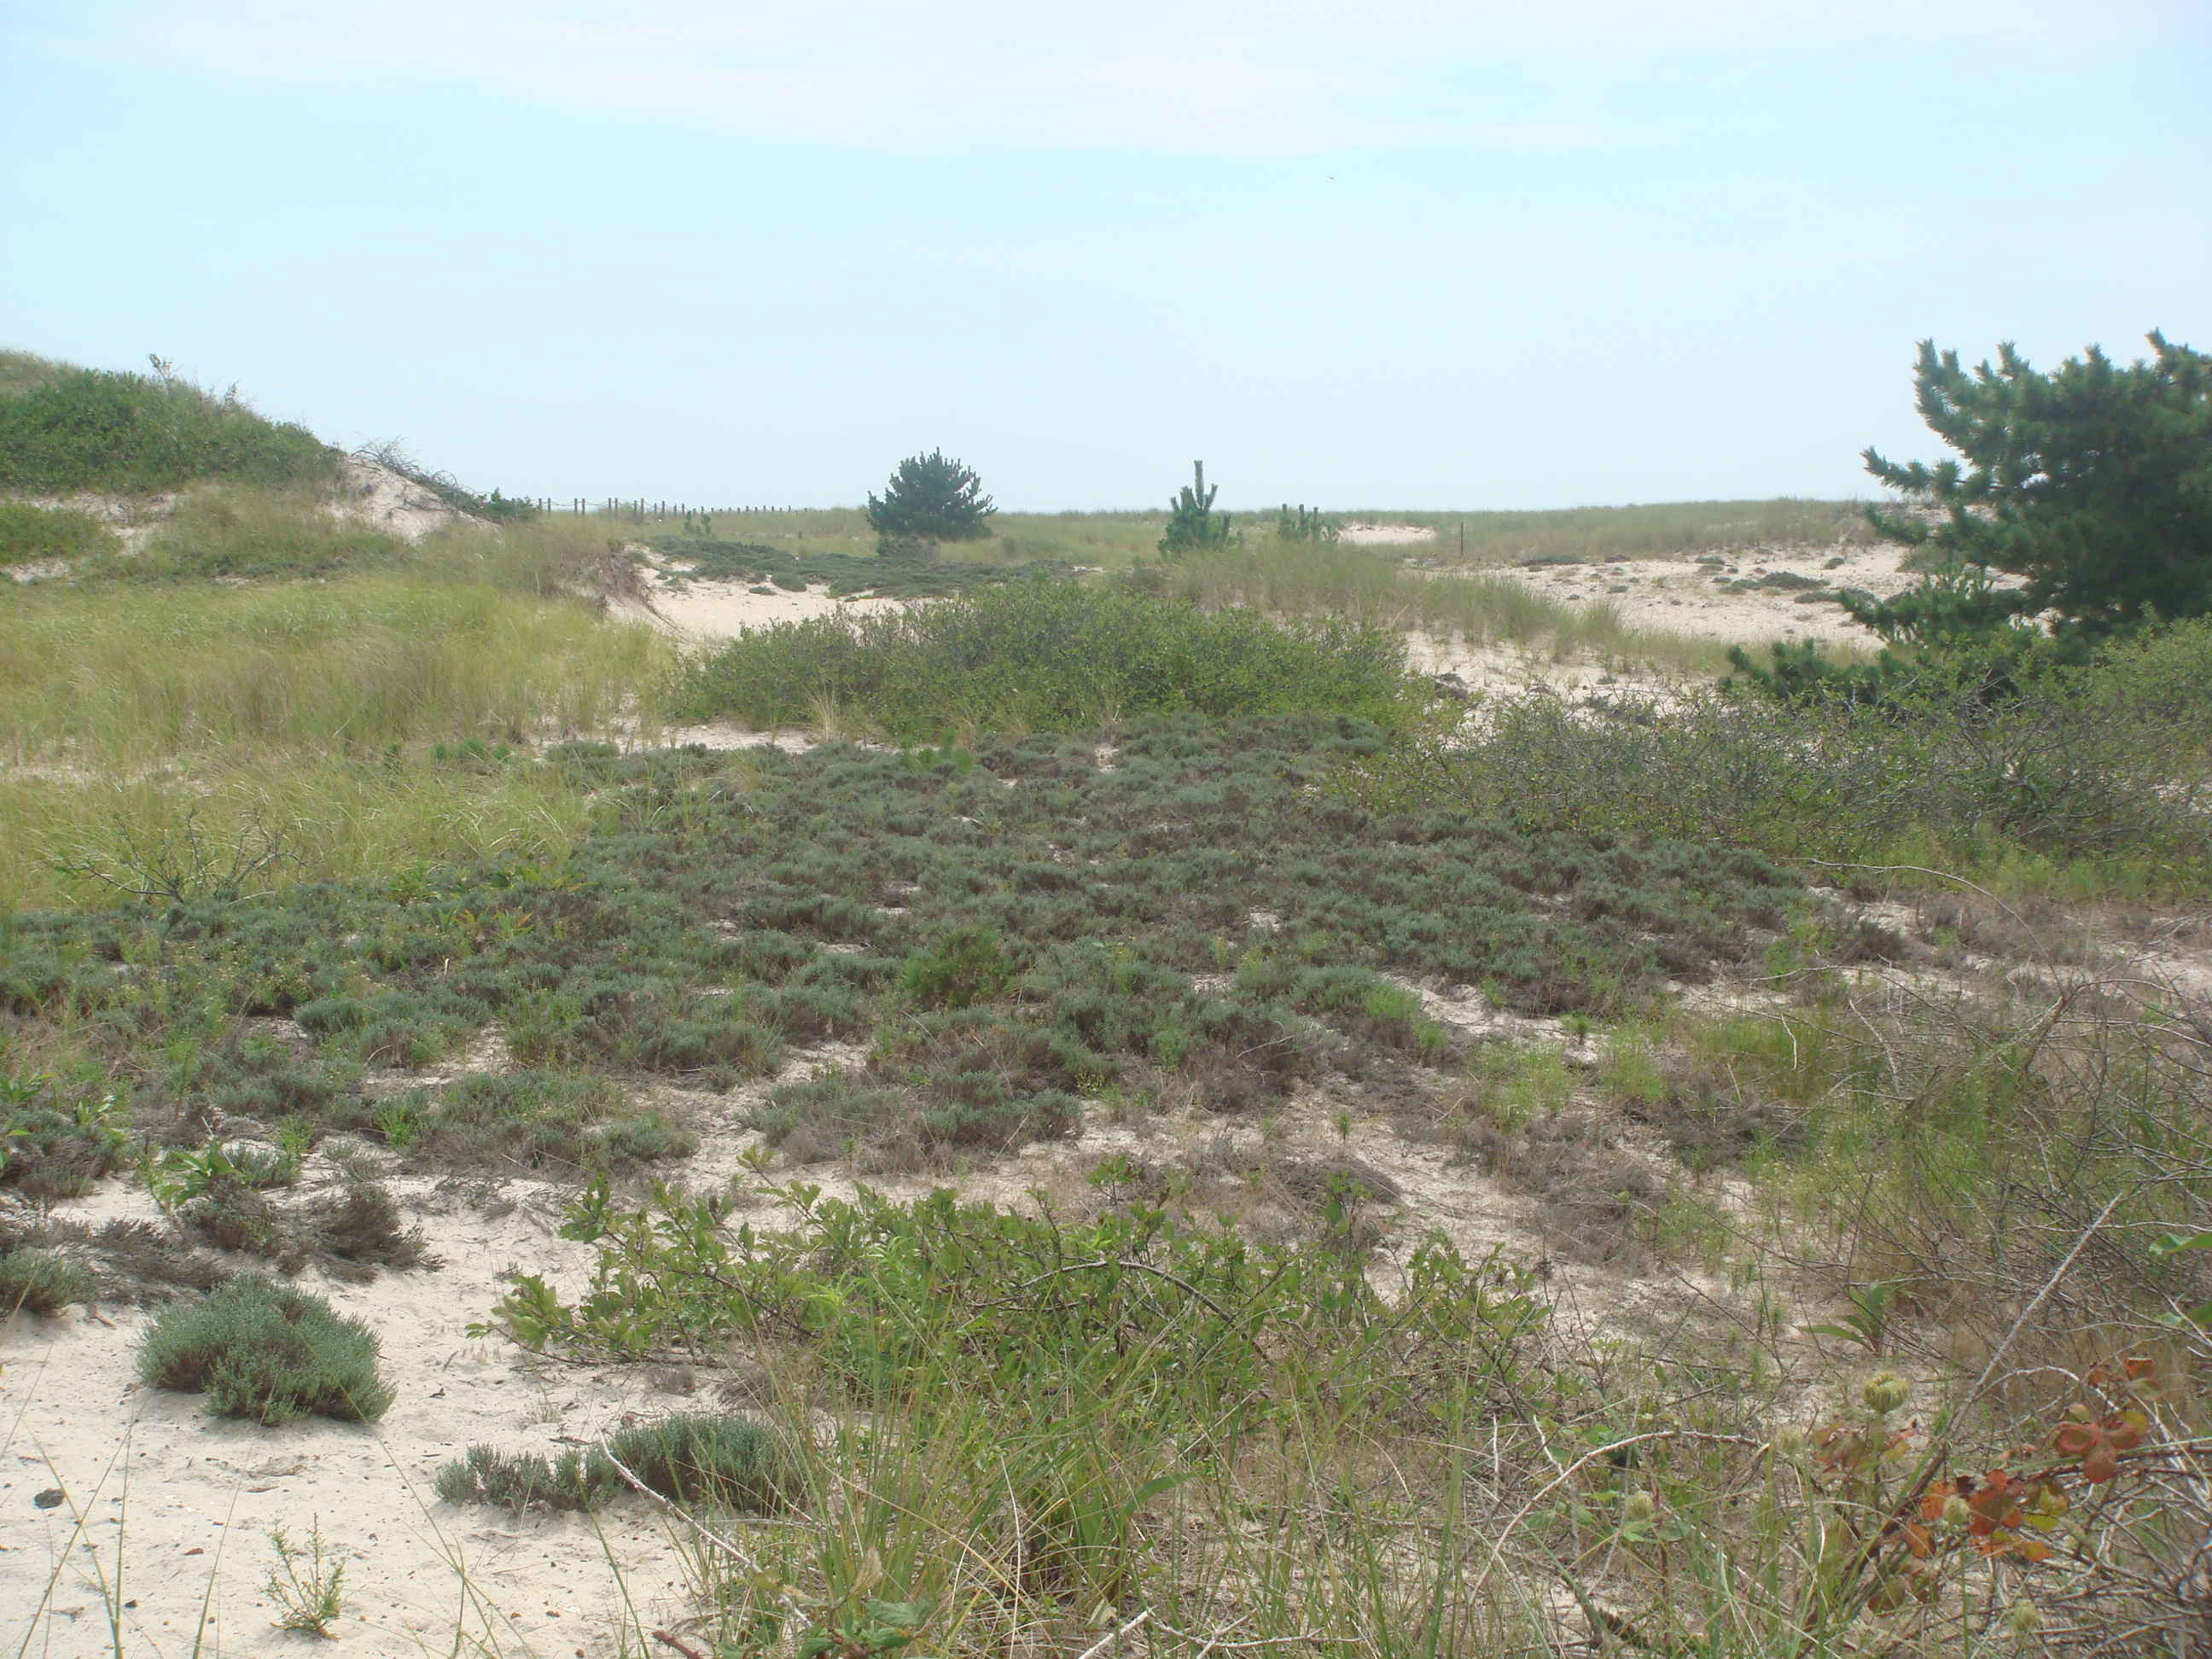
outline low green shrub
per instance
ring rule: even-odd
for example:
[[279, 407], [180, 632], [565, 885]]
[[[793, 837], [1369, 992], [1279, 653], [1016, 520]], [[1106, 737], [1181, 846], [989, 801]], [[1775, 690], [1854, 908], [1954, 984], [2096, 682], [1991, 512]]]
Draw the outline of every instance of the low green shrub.
[[688, 1155], [697, 1145], [696, 1133], [656, 1110], [629, 1109], [620, 1087], [606, 1078], [527, 1068], [504, 1074], [470, 1074], [447, 1085], [407, 1121], [404, 1145], [410, 1157], [457, 1164], [495, 1164], [527, 1167], [556, 1167], [623, 1175], [648, 1162]]
[[100, 1279], [85, 1267], [42, 1249], [17, 1249], [0, 1256], [0, 1317], [24, 1309], [47, 1317], [74, 1304], [91, 1304], [100, 1297]]
[[916, 1004], [926, 1008], [963, 1008], [978, 1001], [992, 1000], [1003, 992], [1011, 977], [995, 930], [986, 927], [961, 927], [940, 935], [924, 951], [909, 958], [899, 975], [899, 986]]
[[600, 1508], [623, 1493], [625, 1485], [597, 1448], [586, 1454], [569, 1448], [553, 1458], [533, 1453], [507, 1453], [484, 1443], [470, 1447], [464, 1457], [448, 1462], [437, 1474], [434, 1490], [441, 1500], [456, 1504], [474, 1503], [501, 1507], [520, 1513], [533, 1505], [556, 1510], [589, 1510]]
[[440, 1265], [424, 1249], [419, 1228], [405, 1227], [387, 1189], [375, 1182], [349, 1181], [337, 1192], [321, 1194], [288, 1210], [279, 1210], [250, 1184], [227, 1172], [210, 1180], [173, 1212], [185, 1231], [217, 1249], [265, 1257], [289, 1275], [316, 1261], [334, 1277], [353, 1283], [372, 1282], [380, 1267], [400, 1268]]
[[406, 1226], [387, 1188], [379, 1182], [356, 1181], [305, 1207], [297, 1222], [335, 1275], [361, 1283], [373, 1278], [379, 1266], [402, 1269], [441, 1264], [426, 1251], [420, 1228]]
[[249, 1184], [227, 1174], [210, 1180], [200, 1193], [177, 1210], [177, 1219], [189, 1232], [217, 1249], [270, 1258], [287, 1273], [295, 1272], [306, 1262], [307, 1245], [287, 1227], [270, 1202]]
[[656, 1492], [678, 1502], [701, 1503], [744, 1512], [771, 1513], [796, 1496], [798, 1475], [791, 1449], [780, 1434], [747, 1417], [724, 1413], [684, 1413], [621, 1430], [609, 1438], [606, 1451], [636, 1479]]
[[1921, 679], [1871, 707], [1841, 699], [1779, 702], [1753, 693], [1698, 692], [1665, 700], [1620, 696], [1576, 705], [1547, 696], [1504, 700], [1484, 710], [1479, 739], [1443, 722], [1344, 768], [1338, 787], [1369, 811], [1404, 811], [1446, 807], [1493, 818], [1526, 834], [1576, 830], [1750, 847], [1773, 856], [1834, 860], [1925, 862], [1940, 856], [1974, 866], [2020, 854], [2154, 864], [2185, 881], [2203, 880], [2212, 807], [2212, 750], [2191, 708], [2212, 692], [2212, 624], [2192, 623], [2169, 640], [2117, 647], [2099, 667], [2041, 673], [1992, 703], [1978, 687]]
[[[1526, 825], [1559, 781], [1535, 774], [1513, 799], [1370, 812], [1318, 787], [1346, 765], [1395, 752], [1383, 729], [1352, 717], [1292, 715], [1223, 723], [1188, 714], [1127, 721], [1110, 758], [1091, 739], [1048, 736], [895, 755], [830, 745], [804, 754], [563, 750], [539, 769], [600, 800], [601, 828], [558, 865], [497, 860], [361, 881], [0, 919], [0, 1010], [116, 1056], [118, 1098], [167, 1140], [198, 1144], [211, 1116], [378, 1137], [418, 1167], [515, 1166], [620, 1176], [689, 1151], [693, 1133], [667, 1111], [630, 1103], [648, 1077], [717, 1088], [775, 1073], [791, 1044], [878, 1033], [866, 1061], [834, 1085], [769, 1096], [752, 1121], [798, 1158], [859, 1154], [872, 1169], [931, 1168], [1066, 1132], [1085, 1097], [1154, 1093], [1168, 1074], [1213, 1111], [1262, 1111], [1334, 1071], [1376, 1083], [1446, 1059], [1452, 1040], [1408, 1001], [1405, 984], [1480, 987], [1497, 1006], [1529, 1016], [1620, 1017], [1755, 951], [1755, 930], [1779, 931], [1808, 904], [1801, 884], [1759, 854], [1617, 831], [1601, 815], [1663, 781], [1583, 774], [1595, 822], [1577, 823], [1572, 792], [1552, 799], [1557, 820]], [[367, 1068], [450, 1054], [496, 1027], [515, 1068], [372, 1097]], [[289, 1018], [301, 1030], [278, 1041], [263, 1023]]]
[[761, 1133], [766, 1144], [783, 1152], [793, 1164], [803, 1164], [842, 1157], [892, 1137], [914, 1117], [915, 1104], [903, 1091], [865, 1087], [842, 1075], [779, 1085], [747, 1116], [747, 1126]]
[[611, 1436], [605, 1449], [565, 1450], [556, 1458], [529, 1453], [506, 1453], [480, 1443], [443, 1467], [435, 1480], [438, 1496], [446, 1502], [491, 1504], [519, 1512], [534, 1504], [561, 1510], [598, 1510], [629, 1489], [617, 1464], [652, 1491], [675, 1502], [707, 1504], [738, 1512], [770, 1513], [784, 1506], [797, 1492], [799, 1476], [791, 1449], [779, 1433], [747, 1418], [728, 1414], [680, 1414], [651, 1424], [632, 1425]]
[[380, 1373], [378, 1339], [362, 1321], [340, 1316], [319, 1297], [258, 1277], [242, 1276], [215, 1290], [204, 1300], [166, 1309], [147, 1333], [140, 1351], [137, 1375], [148, 1386], [206, 1395], [211, 1414], [248, 1418], [265, 1425], [280, 1425], [314, 1414], [346, 1421], [374, 1421], [392, 1405], [395, 1393]]
[[[229, 1272], [215, 1258], [185, 1243], [174, 1229], [148, 1219], [113, 1218], [96, 1227], [70, 1216], [23, 1207], [0, 1208], [0, 1257], [46, 1254], [64, 1262], [81, 1265], [95, 1274], [101, 1287], [127, 1285], [141, 1301], [160, 1302], [181, 1291], [204, 1292], [229, 1278]], [[15, 1270], [30, 1276], [35, 1269], [27, 1266]]]

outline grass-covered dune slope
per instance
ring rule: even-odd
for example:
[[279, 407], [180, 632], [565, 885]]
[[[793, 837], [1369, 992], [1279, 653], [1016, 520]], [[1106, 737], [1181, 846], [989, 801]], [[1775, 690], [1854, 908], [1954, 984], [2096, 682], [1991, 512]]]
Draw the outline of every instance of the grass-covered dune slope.
[[[2204, 1070], [2212, 626], [2184, 622], [1990, 679], [1923, 674], [1878, 699], [1785, 700], [1698, 678], [1698, 652], [1484, 574], [1274, 533], [1163, 562], [1157, 515], [1003, 516], [997, 538], [891, 568], [840, 514], [460, 516], [412, 542], [348, 512], [337, 458], [309, 435], [166, 376], [102, 376], [10, 356], [0, 373], [1, 552], [35, 580], [0, 585], [0, 1307], [170, 1302], [192, 1362], [138, 1373], [250, 1419], [418, 1421], [377, 1371], [376, 1333], [301, 1297], [434, 1265], [416, 1220], [474, 1241], [526, 1190], [558, 1211], [566, 1264], [507, 1263], [470, 1342], [576, 1392], [650, 1374], [744, 1409], [650, 1421], [600, 1447], [457, 1446], [419, 1504], [505, 1504], [520, 1516], [665, 1498], [702, 1514], [677, 1618], [624, 1603], [623, 1640], [730, 1656], [950, 1654], [1242, 1653], [1694, 1652], [1759, 1659], [1882, 1652], [2180, 1651], [2202, 1623], [2183, 1586], [2203, 1542], [2212, 1125]], [[1855, 535], [1831, 504], [1704, 505], [1468, 520], [1470, 565]], [[676, 575], [930, 597], [687, 647], [613, 610], [641, 542]], [[1468, 703], [1407, 668], [1422, 630], [1679, 676]], [[785, 729], [783, 745], [662, 747], [676, 720]], [[270, 1380], [319, 1340], [342, 1385], [293, 1399]], [[96, 1226], [72, 1206], [121, 1187], [141, 1212]]]

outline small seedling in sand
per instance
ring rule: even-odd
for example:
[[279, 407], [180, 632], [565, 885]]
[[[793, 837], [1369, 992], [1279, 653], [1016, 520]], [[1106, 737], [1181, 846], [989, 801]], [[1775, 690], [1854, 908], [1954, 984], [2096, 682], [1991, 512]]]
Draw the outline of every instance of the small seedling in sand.
[[318, 1516], [312, 1525], [310, 1537], [304, 1548], [291, 1544], [281, 1523], [271, 1527], [269, 1536], [276, 1559], [263, 1588], [279, 1610], [278, 1623], [285, 1630], [309, 1632], [326, 1639], [336, 1639], [332, 1626], [340, 1613], [344, 1565], [326, 1545], [321, 1534]]

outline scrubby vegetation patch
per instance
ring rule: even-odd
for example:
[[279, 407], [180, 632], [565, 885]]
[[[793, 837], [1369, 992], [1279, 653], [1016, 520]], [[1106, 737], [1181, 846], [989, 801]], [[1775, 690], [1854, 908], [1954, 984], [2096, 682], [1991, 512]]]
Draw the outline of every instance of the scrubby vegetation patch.
[[[797, 1156], [857, 1150], [884, 1168], [989, 1152], [1074, 1127], [1081, 1098], [1113, 1087], [1144, 1095], [1170, 1079], [1219, 1112], [1246, 1112], [1280, 1100], [1304, 1079], [1441, 1062], [1460, 1044], [1383, 974], [1477, 988], [1494, 1007], [1527, 1015], [1624, 1013], [1747, 951], [1807, 902], [1784, 872], [1755, 854], [1555, 829], [1535, 835], [1458, 808], [1370, 815], [1321, 787], [1343, 763], [1380, 750], [1383, 731], [1348, 716], [1210, 722], [1188, 716], [1129, 723], [1112, 770], [1099, 769], [1091, 743], [1048, 736], [897, 755], [849, 748], [623, 757], [585, 745], [555, 754], [552, 765], [611, 804], [609, 827], [557, 868], [502, 864], [1, 922], [0, 1002], [14, 1018], [54, 1024], [98, 1052], [142, 1056], [119, 1095], [143, 1120], [194, 1146], [223, 1114], [368, 1136], [428, 1167], [515, 1165], [617, 1175], [688, 1152], [692, 1132], [622, 1080], [666, 1077], [717, 1089], [775, 1073], [793, 1045], [877, 1034], [866, 1060], [848, 1077], [772, 1094], [754, 1121]], [[516, 1070], [397, 1089], [371, 1076], [430, 1064], [494, 1024], [504, 1030]], [[303, 1040], [286, 1045], [252, 1036], [246, 1020], [290, 1019]]]
[[759, 727], [805, 721], [830, 704], [904, 741], [934, 743], [953, 731], [1092, 728], [1106, 719], [1189, 711], [1225, 719], [1321, 710], [1395, 722], [1408, 699], [1402, 636], [1395, 630], [1344, 622], [1279, 623], [1253, 610], [1213, 610], [1129, 587], [1099, 589], [1042, 579], [970, 592], [915, 611], [822, 617], [757, 629], [691, 664], [676, 696], [678, 708], [698, 718], [732, 714]]

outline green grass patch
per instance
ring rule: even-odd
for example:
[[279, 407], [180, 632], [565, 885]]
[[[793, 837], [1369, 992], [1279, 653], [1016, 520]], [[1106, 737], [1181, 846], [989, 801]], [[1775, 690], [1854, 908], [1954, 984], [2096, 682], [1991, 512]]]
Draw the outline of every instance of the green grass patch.
[[[1463, 533], [1467, 563], [1480, 566], [1518, 564], [1550, 556], [1558, 562], [1686, 557], [1701, 553], [1866, 544], [1875, 539], [1856, 501], [1774, 498], [1510, 511], [1389, 508], [1331, 509], [1329, 517], [1348, 523], [1408, 524], [1433, 530], [1434, 540], [1374, 550], [1371, 558], [1458, 562]], [[996, 533], [990, 541], [947, 548], [961, 562], [1009, 563], [1042, 561], [1115, 570], [1153, 562], [1169, 518], [1165, 505], [1176, 481], [1170, 478], [1153, 509], [1045, 514], [1000, 511], [992, 520]], [[696, 509], [688, 529], [682, 511], [625, 508], [551, 515], [592, 526], [605, 534], [717, 536], [806, 556], [817, 553], [861, 555], [877, 540], [861, 508], [715, 508], [704, 526]], [[1231, 508], [1231, 531], [1255, 549], [1278, 544], [1279, 504], [1267, 502], [1256, 508]]]
[[[1292, 619], [1356, 618], [1365, 626], [1390, 629], [1419, 629], [1443, 638], [1460, 636], [1476, 645], [1510, 643], [1563, 658], [1579, 653], [1717, 672], [1727, 661], [1719, 644], [1656, 630], [1631, 628], [1608, 601], [1574, 604], [1545, 594], [1511, 577], [1444, 568], [1425, 573], [1379, 550], [1341, 544], [1275, 542], [1271, 539], [1231, 546], [1135, 573], [1131, 580], [1209, 607], [1243, 605]], [[1551, 562], [1579, 562], [1571, 556], [1559, 555]]]
[[0, 501], [0, 568], [45, 560], [73, 560], [87, 558], [108, 550], [114, 544], [113, 533], [97, 519], [78, 509], [46, 507], [14, 501]]
[[398, 566], [414, 556], [404, 539], [362, 520], [332, 511], [328, 495], [318, 487], [274, 488], [233, 485], [194, 488], [161, 522], [141, 551], [76, 573], [81, 579], [160, 582], [215, 579], [252, 580], [278, 577], [313, 579]]
[[1707, 552], [1868, 544], [1876, 540], [1859, 502], [1784, 497], [1769, 499], [1654, 503], [1528, 512], [1420, 513], [1406, 516], [1439, 532], [1433, 552], [1456, 558], [1463, 525], [1468, 562], [1485, 564], [1600, 562], [1609, 557], [1644, 559], [1688, 556]]
[[182, 895], [392, 870], [422, 861], [556, 860], [591, 827], [596, 806], [572, 775], [533, 763], [534, 746], [629, 719], [652, 724], [673, 653], [649, 628], [601, 622], [587, 606], [490, 585], [388, 573], [322, 584], [222, 588], [108, 584], [88, 588], [0, 586], [0, 904], [49, 905], [180, 888]]
[[607, 625], [583, 605], [532, 600], [480, 582], [444, 582], [388, 574], [331, 584], [178, 590], [30, 588], [0, 591], [0, 755], [18, 763], [66, 760], [80, 769], [107, 773], [227, 748], [329, 749], [380, 760], [391, 744], [527, 743], [600, 729], [648, 697], [670, 659], [657, 636], [641, 625]]

